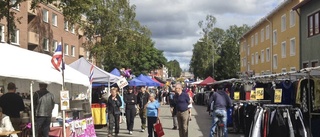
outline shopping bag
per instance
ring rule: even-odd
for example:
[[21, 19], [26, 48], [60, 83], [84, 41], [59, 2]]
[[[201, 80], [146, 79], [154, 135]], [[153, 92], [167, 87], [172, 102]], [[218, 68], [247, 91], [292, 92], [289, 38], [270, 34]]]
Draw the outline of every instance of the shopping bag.
[[160, 137], [164, 136], [164, 133], [161, 122], [160, 121], [159, 119], [158, 121], [155, 125], [154, 123], [154, 130], [156, 133], [158, 137]]

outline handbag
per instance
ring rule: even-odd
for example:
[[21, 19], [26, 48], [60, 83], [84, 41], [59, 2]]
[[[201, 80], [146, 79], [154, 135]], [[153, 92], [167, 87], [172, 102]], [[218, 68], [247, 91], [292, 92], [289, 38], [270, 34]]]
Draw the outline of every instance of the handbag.
[[159, 119], [158, 119], [157, 123], [154, 124], [154, 130], [156, 133], [158, 137], [161, 137], [165, 135], [163, 130], [162, 125]]

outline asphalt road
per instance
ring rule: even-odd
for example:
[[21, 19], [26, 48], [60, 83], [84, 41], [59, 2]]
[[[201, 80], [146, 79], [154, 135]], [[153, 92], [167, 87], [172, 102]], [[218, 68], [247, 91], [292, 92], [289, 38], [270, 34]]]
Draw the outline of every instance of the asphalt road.
[[[192, 121], [190, 121], [189, 126], [189, 137], [209, 137], [210, 128], [211, 126], [211, 118], [206, 111], [206, 108], [203, 106], [192, 105], [194, 106], [192, 112]], [[164, 137], [179, 137], [179, 135], [178, 130], [172, 130], [173, 125], [172, 123], [172, 119], [169, 107], [168, 105], [163, 105], [162, 107], [161, 105], [160, 115], [160, 119], [165, 133]], [[124, 123], [120, 124], [120, 132], [118, 136], [121, 137], [146, 137], [148, 136], [147, 131], [144, 132], [140, 132], [140, 126], [141, 126], [139, 117], [137, 116], [135, 119], [135, 123], [134, 128], [133, 135], [129, 135], [127, 130], [126, 129], [126, 124]], [[107, 128], [105, 127], [97, 127], [96, 129], [96, 133], [98, 137], [105, 137], [108, 135]], [[237, 134], [233, 134], [229, 133], [229, 137], [243, 137], [243, 135]]]

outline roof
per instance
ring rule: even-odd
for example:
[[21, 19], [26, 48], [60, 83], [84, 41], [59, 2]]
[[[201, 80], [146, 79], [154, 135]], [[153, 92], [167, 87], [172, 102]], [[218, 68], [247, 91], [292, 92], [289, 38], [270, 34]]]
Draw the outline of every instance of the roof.
[[293, 0], [286, 0], [284, 1], [280, 4], [274, 9], [270, 12], [264, 17], [262, 18], [252, 26], [252, 28], [242, 35], [242, 38], [254, 30], [266, 20], [273, 15], [278, 11], [291, 2]]
[[298, 4], [291, 9], [296, 10], [300, 8], [312, 0], [304, 0]]

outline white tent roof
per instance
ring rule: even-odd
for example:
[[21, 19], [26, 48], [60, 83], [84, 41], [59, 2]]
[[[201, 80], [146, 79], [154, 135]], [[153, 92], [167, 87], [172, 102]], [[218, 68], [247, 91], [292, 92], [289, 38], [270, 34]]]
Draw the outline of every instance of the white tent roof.
[[[0, 43], [0, 58], [1, 62], [0, 73], [0, 77], [4, 77], [24, 79], [33, 80], [40, 82], [62, 84], [62, 77], [61, 73], [55, 69], [51, 63], [51, 56], [44, 54], [28, 50], [15, 46], [4, 43]], [[87, 76], [66, 65], [65, 66], [65, 82], [87, 86], [91, 85], [90, 84]]]
[[[101, 69], [94, 65], [93, 82], [96, 83], [108, 83], [110, 81], [112, 83], [118, 82], [117, 81], [121, 78], [117, 76], [116, 76]], [[75, 69], [88, 76], [89, 78], [90, 73], [90, 69], [92, 64], [88, 61], [82, 57], [76, 61], [70, 64], [71, 67]]]

